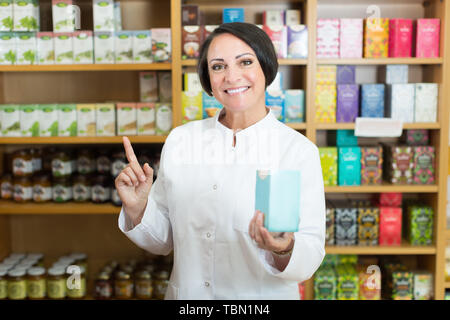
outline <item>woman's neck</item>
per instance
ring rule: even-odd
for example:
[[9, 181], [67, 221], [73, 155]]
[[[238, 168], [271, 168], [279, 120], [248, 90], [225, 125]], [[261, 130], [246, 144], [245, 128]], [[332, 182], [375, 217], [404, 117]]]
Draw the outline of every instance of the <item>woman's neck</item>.
[[264, 106], [263, 108], [261, 107], [256, 110], [252, 110], [237, 112], [230, 112], [229, 110], [225, 109], [223, 113], [220, 114], [219, 120], [222, 124], [230, 129], [235, 133], [248, 127], [256, 123], [264, 118], [268, 114], [268, 109]]

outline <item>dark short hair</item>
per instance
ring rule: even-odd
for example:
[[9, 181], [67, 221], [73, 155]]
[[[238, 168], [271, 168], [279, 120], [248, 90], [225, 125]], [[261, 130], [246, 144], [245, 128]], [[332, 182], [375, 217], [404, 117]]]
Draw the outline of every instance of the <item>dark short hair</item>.
[[208, 68], [207, 54], [211, 42], [216, 36], [227, 33], [235, 36], [244, 42], [252, 48], [256, 55], [265, 77], [265, 87], [269, 86], [275, 78], [278, 70], [278, 62], [276, 53], [272, 42], [268, 35], [260, 28], [254, 24], [238, 22], [234, 22], [232, 23], [226, 23], [221, 25], [212, 32], [205, 40], [200, 49], [197, 70], [203, 89], [211, 96], [212, 92]]

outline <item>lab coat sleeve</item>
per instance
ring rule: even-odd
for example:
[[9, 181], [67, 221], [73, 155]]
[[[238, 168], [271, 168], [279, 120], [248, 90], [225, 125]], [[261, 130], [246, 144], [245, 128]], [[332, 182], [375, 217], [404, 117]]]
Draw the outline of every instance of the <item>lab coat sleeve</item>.
[[260, 249], [260, 254], [265, 268], [268, 272], [277, 277], [288, 280], [294, 280], [300, 282], [310, 279], [322, 262], [325, 255], [325, 241], [326, 217], [325, 200], [322, 171], [318, 149], [315, 145], [309, 145], [307, 152], [298, 151], [304, 156], [299, 157], [301, 160], [299, 168], [301, 172], [300, 197], [300, 217], [299, 230], [294, 233], [295, 241], [290, 260], [286, 268], [281, 272], [274, 267], [272, 252]]
[[143, 217], [141, 221], [138, 225], [134, 226], [130, 219], [122, 206], [118, 221], [119, 229], [134, 243], [141, 248], [154, 254], [161, 255], [166, 255], [170, 253], [173, 247], [172, 230], [171, 224], [169, 219], [167, 199], [164, 178], [164, 150], [166, 144], [163, 148], [160, 161], [160, 166], [157, 178], [152, 185]]

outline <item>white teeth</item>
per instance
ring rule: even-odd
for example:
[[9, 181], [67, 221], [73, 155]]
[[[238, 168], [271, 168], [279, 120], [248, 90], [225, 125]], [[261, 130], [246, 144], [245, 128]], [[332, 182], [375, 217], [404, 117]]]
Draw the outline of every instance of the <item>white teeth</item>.
[[248, 89], [250, 87], [243, 87], [241, 88], [229, 90], [226, 91], [231, 94], [238, 93], [242, 92]]

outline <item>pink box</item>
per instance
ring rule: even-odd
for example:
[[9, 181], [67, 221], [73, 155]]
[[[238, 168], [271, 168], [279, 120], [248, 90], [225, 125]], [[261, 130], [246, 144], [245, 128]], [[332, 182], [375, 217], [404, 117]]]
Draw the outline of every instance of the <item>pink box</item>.
[[379, 238], [379, 245], [401, 245], [402, 225], [402, 209], [395, 207], [380, 207]]
[[340, 19], [340, 38], [339, 42], [340, 50], [340, 58], [362, 58], [363, 42], [363, 19]]
[[263, 25], [263, 29], [272, 41], [273, 44], [278, 58], [286, 58], [287, 56], [287, 30], [286, 26], [282, 25]]
[[317, 58], [339, 58], [339, 19], [318, 19], [317, 24], [317, 39], [316, 54]]
[[440, 19], [417, 19], [416, 40], [416, 57], [424, 57], [428, 58], [439, 57], [439, 51], [440, 29]]
[[412, 47], [413, 25], [413, 21], [410, 19], [389, 19], [389, 57], [412, 57]]
[[386, 193], [386, 192], [380, 194], [379, 201], [380, 206], [387, 207], [401, 207], [402, 203], [402, 193], [398, 193], [390, 192]]

